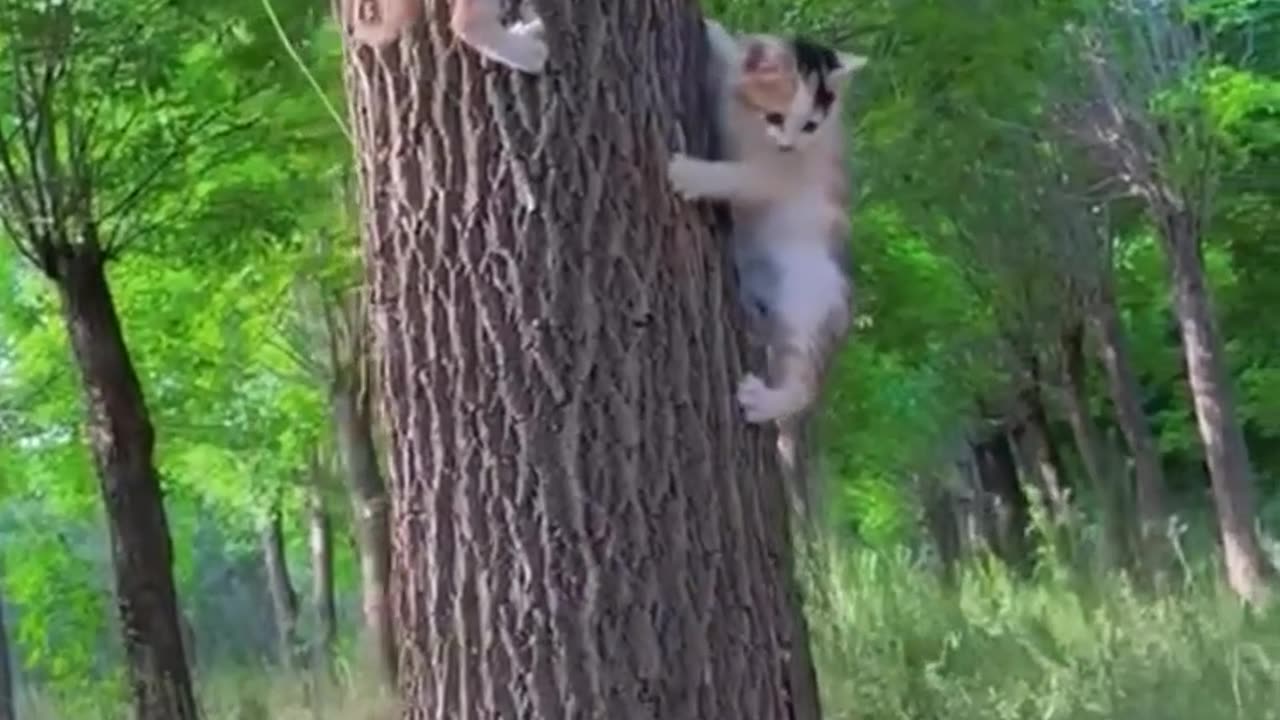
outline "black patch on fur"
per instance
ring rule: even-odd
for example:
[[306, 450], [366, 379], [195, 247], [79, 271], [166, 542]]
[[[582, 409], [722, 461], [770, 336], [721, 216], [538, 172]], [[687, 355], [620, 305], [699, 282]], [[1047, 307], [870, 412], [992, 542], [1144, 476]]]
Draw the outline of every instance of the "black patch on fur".
[[827, 75], [839, 67], [839, 60], [836, 52], [829, 47], [798, 36], [790, 39], [797, 65], [797, 69], [801, 77], [813, 83], [815, 87], [814, 100], [815, 108], [821, 110], [824, 114], [828, 111], [835, 99], [835, 94], [827, 84]]

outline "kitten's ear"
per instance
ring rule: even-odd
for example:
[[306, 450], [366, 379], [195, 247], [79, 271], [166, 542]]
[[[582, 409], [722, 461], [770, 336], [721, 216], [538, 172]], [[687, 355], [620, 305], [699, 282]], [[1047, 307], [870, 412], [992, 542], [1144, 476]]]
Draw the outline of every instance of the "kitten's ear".
[[745, 41], [742, 57], [742, 69], [744, 73], [755, 75], [770, 75], [782, 72], [783, 68], [780, 56], [776, 48], [762, 40], [753, 38]]
[[856, 54], [844, 52], [838, 52], [837, 55], [838, 66], [829, 73], [829, 80], [836, 82], [846, 79], [848, 76], [866, 66], [868, 62], [868, 58]]

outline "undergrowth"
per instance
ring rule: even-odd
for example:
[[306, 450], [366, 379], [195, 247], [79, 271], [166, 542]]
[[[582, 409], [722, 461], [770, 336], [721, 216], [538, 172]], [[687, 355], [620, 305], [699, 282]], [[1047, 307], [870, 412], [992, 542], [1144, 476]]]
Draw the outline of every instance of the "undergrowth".
[[[1247, 612], [1205, 569], [1195, 580], [1158, 593], [1140, 591], [1115, 575], [1083, 581], [1064, 572], [1042, 572], [1030, 580], [1017, 580], [995, 563], [972, 562], [948, 588], [933, 570], [903, 553], [827, 549], [810, 555], [804, 565], [811, 633], [827, 720], [1092, 720], [1280, 720], [1280, 614]], [[392, 704], [352, 667], [341, 663], [332, 680], [317, 683], [312, 675], [245, 669], [210, 673], [201, 683], [202, 702], [209, 720], [377, 720], [393, 717]], [[67, 711], [51, 700], [27, 696], [21, 717], [27, 720], [111, 720], [127, 717], [126, 711]]]

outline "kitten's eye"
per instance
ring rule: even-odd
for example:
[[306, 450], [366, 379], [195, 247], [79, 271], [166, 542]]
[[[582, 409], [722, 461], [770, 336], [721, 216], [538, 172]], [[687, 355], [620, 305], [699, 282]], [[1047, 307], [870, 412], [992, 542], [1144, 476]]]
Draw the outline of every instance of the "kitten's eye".
[[779, 126], [784, 123], [784, 117], [781, 113], [767, 113], [764, 118], [769, 125]]
[[819, 125], [817, 121], [810, 120], [802, 127], [802, 131], [806, 133], [810, 133], [815, 132]]

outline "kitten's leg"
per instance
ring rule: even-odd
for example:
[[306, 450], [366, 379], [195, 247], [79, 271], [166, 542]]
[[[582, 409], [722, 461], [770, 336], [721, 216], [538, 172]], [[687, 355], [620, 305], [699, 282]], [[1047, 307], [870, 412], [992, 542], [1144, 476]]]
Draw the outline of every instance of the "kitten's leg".
[[540, 20], [526, 20], [510, 30], [503, 26], [500, 17], [501, 6], [499, 0], [455, 0], [451, 20], [451, 29], [461, 39], [482, 55], [492, 60], [531, 74], [542, 73], [549, 54], [548, 47], [541, 37], [542, 26]]
[[763, 423], [792, 417], [812, 405], [817, 395], [818, 365], [814, 349], [799, 342], [778, 349], [778, 385], [770, 388], [760, 376], [749, 373], [739, 383], [737, 397], [745, 418], [749, 423]]
[[752, 203], [764, 202], [777, 199], [784, 189], [755, 166], [744, 162], [702, 160], [678, 153], [671, 157], [668, 167], [668, 179], [676, 193], [686, 199], [710, 199]]
[[774, 373], [772, 388], [757, 375], [749, 374], [740, 383], [737, 397], [747, 420], [754, 423], [785, 419], [807, 410], [817, 399], [821, 377], [830, 355], [848, 329], [849, 308], [843, 283], [835, 269], [824, 284], [819, 273], [794, 274], [783, 282], [774, 304], [777, 333], [771, 347], [770, 358]]

